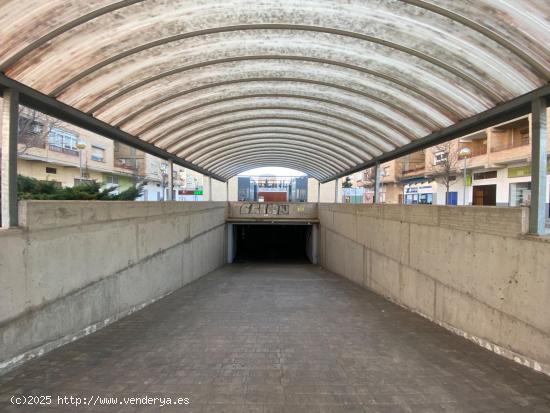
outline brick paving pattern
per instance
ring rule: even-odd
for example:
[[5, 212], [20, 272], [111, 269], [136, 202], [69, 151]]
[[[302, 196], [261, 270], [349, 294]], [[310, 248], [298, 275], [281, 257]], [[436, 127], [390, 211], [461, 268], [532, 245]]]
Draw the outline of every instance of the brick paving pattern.
[[[0, 412], [68, 411], [75, 412], [247, 412], [251, 413], [384, 412], [550, 412], [550, 378], [491, 353], [370, 292], [315, 266], [298, 264], [243, 263], [224, 267], [144, 309], [93, 334], [56, 350], [0, 377]], [[15, 407], [8, 402], [12, 394], [36, 395], [111, 396], [154, 396], [189, 397], [191, 405], [174, 407], [130, 406], [51, 406], [47, 408]]]

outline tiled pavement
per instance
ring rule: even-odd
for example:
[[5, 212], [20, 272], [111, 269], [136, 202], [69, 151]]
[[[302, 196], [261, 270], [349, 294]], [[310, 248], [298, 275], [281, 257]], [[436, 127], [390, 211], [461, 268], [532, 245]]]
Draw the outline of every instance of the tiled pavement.
[[[311, 265], [234, 264], [207, 276], [139, 312], [87, 337], [48, 354], [0, 378], [0, 411], [143, 412], [317, 412], [550, 412], [550, 378], [495, 355], [343, 279]], [[14, 394], [92, 397], [156, 396], [190, 397], [190, 405], [174, 407], [131, 406], [103, 407], [95, 406], [34, 408], [10, 406], [8, 397]]]

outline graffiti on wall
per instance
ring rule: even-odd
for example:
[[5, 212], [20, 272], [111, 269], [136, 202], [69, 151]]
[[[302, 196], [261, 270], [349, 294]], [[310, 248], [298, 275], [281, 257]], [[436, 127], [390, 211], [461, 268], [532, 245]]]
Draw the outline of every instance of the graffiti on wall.
[[272, 216], [285, 215], [289, 215], [289, 204], [269, 203], [246, 203], [241, 205], [240, 210], [240, 214], [245, 215], [268, 215]]

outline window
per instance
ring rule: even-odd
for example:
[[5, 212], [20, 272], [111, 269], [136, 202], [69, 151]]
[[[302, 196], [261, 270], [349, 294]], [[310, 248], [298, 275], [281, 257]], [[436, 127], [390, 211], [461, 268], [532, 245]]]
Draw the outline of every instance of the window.
[[486, 172], [474, 173], [474, 180], [478, 180], [489, 179], [497, 178], [497, 171], [490, 171]]
[[119, 176], [115, 175], [107, 175], [106, 178], [106, 183], [112, 185], [118, 185], [119, 183]]
[[448, 158], [448, 152], [444, 151], [439, 151], [434, 154], [434, 165], [438, 165], [447, 162]]
[[71, 155], [78, 156], [77, 141], [77, 136], [70, 132], [60, 129], [56, 128], [52, 128], [48, 135], [48, 143], [51, 150], [59, 152], [67, 153]]
[[526, 182], [524, 183], [516, 183], [510, 184], [510, 206], [514, 207], [521, 206], [529, 206], [531, 202], [531, 182]]
[[97, 146], [92, 145], [91, 149], [92, 153], [91, 155], [91, 159], [98, 162], [105, 162], [105, 149], [102, 148]]
[[52, 167], [46, 167], [46, 173], [51, 174], [55, 174], [57, 173], [57, 169]]
[[418, 203], [421, 204], [430, 204], [430, 206], [433, 202], [433, 194], [429, 193], [425, 194], [419, 194], [419, 199]]

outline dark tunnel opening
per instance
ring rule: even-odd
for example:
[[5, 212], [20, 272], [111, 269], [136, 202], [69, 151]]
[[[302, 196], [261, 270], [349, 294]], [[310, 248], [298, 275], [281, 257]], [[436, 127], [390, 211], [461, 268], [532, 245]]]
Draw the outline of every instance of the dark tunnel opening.
[[235, 262], [257, 261], [286, 262], [308, 262], [308, 246], [312, 231], [310, 225], [254, 225], [243, 224], [234, 226], [236, 251]]

